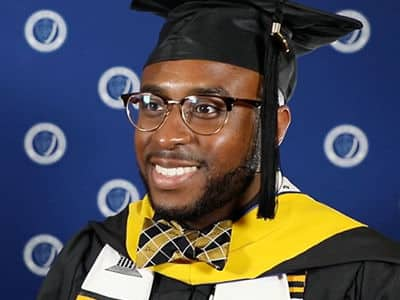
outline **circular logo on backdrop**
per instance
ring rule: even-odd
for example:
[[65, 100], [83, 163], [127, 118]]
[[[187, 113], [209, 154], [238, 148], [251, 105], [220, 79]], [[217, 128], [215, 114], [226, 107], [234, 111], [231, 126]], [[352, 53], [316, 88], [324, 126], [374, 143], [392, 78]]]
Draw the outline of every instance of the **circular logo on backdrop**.
[[140, 199], [139, 194], [135, 186], [131, 183], [125, 180], [121, 179], [114, 179], [105, 183], [99, 190], [97, 198], [97, 202], [100, 212], [106, 217], [115, 215], [124, 209], [130, 202], [135, 201]]
[[25, 136], [24, 143], [24, 147], [27, 154], [30, 159], [39, 164], [45, 165], [52, 164], [56, 162], [61, 159], [64, 154], [66, 150], [67, 145], [65, 136], [62, 130], [57, 126], [53, 124], [49, 123], [40, 123], [35, 125], [29, 129]]
[[67, 26], [63, 18], [57, 13], [53, 11], [49, 10], [41, 10], [34, 13], [30, 16], [26, 22], [25, 27], [25, 37], [29, 45], [34, 49], [41, 52], [49, 52], [54, 51], [61, 47], [65, 40], [67, 36]]
[[325, 139], [324, 146], [325, 153], [328, 159], [335, 165], [339, 167], [353, 167], [361, 163], [367, 155], [368, 151], [368, 139], [364, 132], [356, 126], [344, 124], [346, 125], [341, 125], [334, 128], [328, 133]]
[[123, 104], [121, 98], [120, 100], [120, 95], [132, 92], [139, 91], [140, 85], [140, 81], [138, 77], [135, 72], [125, 67], [112, 67], [104, 72], [100, 78], [98, 85], [98, 89], [99, 95], [102, 101], [108, 106], [114, 109], [123, 109]]
[[353, 53], [358, 51], [362, 49], [368, 42], [370, 38], [371, 30], [370, 24], [367, 18], [361, 13], [354, 10], [341, 10], [337, 14], [353, 18], [358, 19], [363, 25], [362, 29], [354, 31], [350, 33], [341, 39], [330, 44], [338, 51], [344, 53]]
[[24, 248], [23, 254], [23, 258], [26, 265], [29, 270], [35, 274], [41, 276], [45, 276], [49, 270], [54, 260], [57, 255], [62, 249], [63, 245], [57, 238], [51, 235], [45, 234], [41, 234], [33, 237], [27, 242]]

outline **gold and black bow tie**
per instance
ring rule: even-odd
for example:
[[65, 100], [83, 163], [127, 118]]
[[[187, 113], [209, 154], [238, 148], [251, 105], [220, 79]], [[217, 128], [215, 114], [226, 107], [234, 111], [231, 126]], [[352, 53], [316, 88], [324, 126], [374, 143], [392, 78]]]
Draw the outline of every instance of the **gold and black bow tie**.
[[157, 265], [168, 262], [177, 261], [189, 262], [190, 261], [204, 261], [218, 270], [222, 270], [225, 266], [231, 235], [231, 228], [232, 222], [227, 220], [216, 223], [201, 231], [197, 230], [186, 229], [181, 226], [175, 221], [155, 220], [145, 218], [137, 249], [136, 265], [141, 268]]

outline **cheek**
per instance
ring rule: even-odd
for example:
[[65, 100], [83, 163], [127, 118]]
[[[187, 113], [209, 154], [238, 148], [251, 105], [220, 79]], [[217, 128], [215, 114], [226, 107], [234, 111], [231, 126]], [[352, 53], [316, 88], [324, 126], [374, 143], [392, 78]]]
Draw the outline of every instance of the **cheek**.
[[142, 132], [138, 132], [136, 130], [133, 136], [135, 148], [135, 152], [137, 160], [137, 162], [141, 170], [143, 171], [144, 165], [144, 150], [149, 139], [148, 134]]
[[210, 164], [210, 168], [214, 170], [218, 170], [225, 172], [228, 170], [232, 170], [244, 163], [246, 159], [252, 143], [254, 134], [254, 120], [253, 116], [250, 112], [249, 114], [232, 114], [232, 119], [228, 120], [226, 125], [220, 133], [214, 136], [209, 136], [213, 139], [212, 143], [209, 143], [208, 156]]

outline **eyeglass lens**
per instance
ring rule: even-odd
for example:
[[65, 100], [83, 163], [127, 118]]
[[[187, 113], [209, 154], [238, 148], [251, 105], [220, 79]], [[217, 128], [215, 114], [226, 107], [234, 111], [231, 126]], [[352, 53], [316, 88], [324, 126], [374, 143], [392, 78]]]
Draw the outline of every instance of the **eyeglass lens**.
[[[211, 134], [219, 130], [225, 123], [227, 115], [227, 106], [223, 99], [216, 96], [189, 96], [179, 101], [182, 119], [188, 127], [196, 133], [205, 134]], [[157, 129], [163, 123], [169, 112], [169, 105], [167, 101], [158, 96], [150, 94], [137, 94], [130, 97], [128, 102], [127, 109], [129, 119], [136, 128], [143, 131], [151, 131]], [[178, 102], [173, 101], [174, 104]]]

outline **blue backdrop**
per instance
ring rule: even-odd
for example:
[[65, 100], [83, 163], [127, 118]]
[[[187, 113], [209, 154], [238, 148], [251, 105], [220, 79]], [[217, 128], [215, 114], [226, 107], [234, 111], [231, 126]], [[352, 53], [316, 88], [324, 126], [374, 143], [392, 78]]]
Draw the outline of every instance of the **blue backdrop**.
[[[128, 9], [130, 1], [79, 1], [0, 1], [1, 18], [0, 83], [2, 102], [0, 121], [1, 142], [0, 169], [2, 209], [2, 241], [3, 273], [1, 282], [4, 299], [34, 299], [42, 279], [62, 245], [90, 219], [100, 220], [118, 211], [129, 202], [143, 196], [145, 192], [137, 171], [133, 146], [133, 131], [118, 103], [120, 93], [137, 89], [143, 64], [156, 39], [162, 20], [154, 15], [133, 12]], [[300, 60], [298, 86], [291, 103], [293, 122], [282, 148], [282, 162], [284, 173], [303, 190], [320, 200], [366, 223], [394, 239], [400, 240], [400, 193], [397, 187], [400, 145], [397, 121], [400, 104], [396, 90], [400, 48], [398, 25], [399, 1], [389, 0], [379, 7], [375, 1], [355, 0], [337, 0], [326, 2], [308, 0], [303, 3], [335, 12], [341, 11], [361, 18], [365, 26], [363, 30]]]

